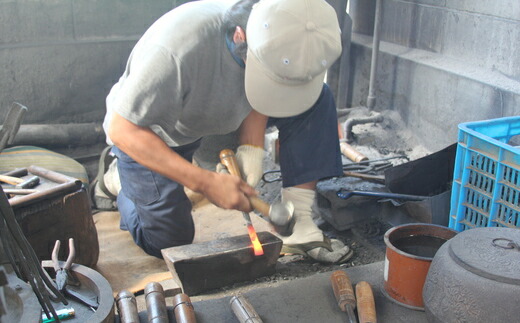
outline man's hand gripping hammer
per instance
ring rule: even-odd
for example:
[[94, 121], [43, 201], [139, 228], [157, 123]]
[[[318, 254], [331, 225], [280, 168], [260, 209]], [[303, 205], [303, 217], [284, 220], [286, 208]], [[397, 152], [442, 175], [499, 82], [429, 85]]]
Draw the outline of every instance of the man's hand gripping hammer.
[[[248, 198], [253, 208], [259, 212], [265, 217], [267, 218], [277, 232], [283, 235], [289, 235], [292, 228], [291, 227], [293, 218], [294, 208], [293, 204], [290, 202], [285, 203], [277, 202], [270, 205], [256, 196], [249, 196]], [[231, 174], [242, 178], [239, 168], [237, 164], [234, 152], [229, 149], [225, 149], [220, 152], [220, 158], [221, 162], [228, 170]]]

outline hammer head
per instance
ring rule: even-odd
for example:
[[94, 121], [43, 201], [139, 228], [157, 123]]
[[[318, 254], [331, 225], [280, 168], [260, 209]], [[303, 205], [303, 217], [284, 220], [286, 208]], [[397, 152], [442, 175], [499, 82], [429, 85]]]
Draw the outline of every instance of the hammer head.
[[40, 178], [37, 176], [33, 176], [31, 177], [17, 185], [14, 187], [21, 189], [26, 189], [31, 188], [37, 186], [40, 182]]
[[281, 202], [275, 202], [270, 206], [269, 215], [270, 222], [275, 230], [282, 235], [290, 235], [292, 232], [293, 222], [294, 206], [292, 202], [288, 201], [283, 203]]

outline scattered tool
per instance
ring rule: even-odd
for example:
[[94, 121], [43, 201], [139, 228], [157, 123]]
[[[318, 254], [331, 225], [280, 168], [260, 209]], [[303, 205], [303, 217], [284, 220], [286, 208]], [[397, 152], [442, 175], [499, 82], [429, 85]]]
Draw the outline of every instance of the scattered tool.
[[173, 303], [174, 308], [173, 308], [175, 315], [176, 323], [196, 323], [196, 319], [194, 309], [190, 299], [188, 295], [183, 293], [181, 293], [174, 296]]
[[330, 277], [331, 282], [334, 294], [338, 303], [338, 305], [342, 311], [347, 313], [348, 317], [350, 323], [357, 323], [357, 319], [354, 310], [356, 307], [356, 300], [352, 286], [352, 285], [348, 276], [343, 270], [337, 270], [332, 273]]
[[420, 201], [424, 200], [428, 198], [427, 196], [423, 196], [403, 194], [394, 193], [386, 192], [364, 191], [354, 191], [342, 189], [337, 192], [337, 196], [345, 200], [355, 195], [362, 196], [381, 198], [406, 200], [413, 201]]
[[32, 194], [38, 192], [38, 190], [34, 189], [14, 189], [4, 188], [4, 192], [5, 194], [18, 195], [25, 195]]
[[[223, 150], [220, 155], [221, 161], [227, 168], [230, 173], [231, 174], [240, 178], [242, 178], [240, 172], [236, 158], [234, 154], [231, 150]], [[258, 239], [257, 235], [252, 223], [249, 213], [245, 212], [242, 212], [243, 216], [246, 221], [247, 228], [253, 248], [255, 256], [259, 256], [264, 254], [262, 246]]]
[[37, 176], [33, 176], [27, 179], [4, 175], [0, 175], [0, 181], [13, 185], [15, 185], [15, 188], [20, 189], [26, 189], [31, 188], [37, 186], [40, 182], [40, 178]]
[[151, 282], [146, 285], [145, 290], [144, 290], [149, 323], [168, 323], [168, 317], [166, 305], [165, 300], [164, 291], [162, 285], [156, 282]]
[[261, 323], [263, 322], [258, 314], [248, 300], [241, 294], [238, 294], [230, 298], [230, 302], [231, 308], [233, 312], [237, 318], [240, 323]]
[[118, 293], [116, 298], [117, 306], [121, 323], [140, 323], [137, 307], [136, 299], [133, 293], [127, 290], [123, 290]]
[[[259, 198], [254, 196], [252, 197], [248, 197], [252, 207], [266, 217], [277, 231], [282, 234], [287, 234], [293, 218], [294, 206], [290, 203], [277, 202], [270, 205]], [[229, 149], [221, 150], [220, 157], [221, 163], [225, 165], [231, 174], [237, 176], [241, 177], [240, 171], [234, 152]]]
[[359, 319], [359, 323], [375, 323], [377, 322], [375, 306], [375, 302], [372, 289], [369, 283], [365, 281], [362, 281], [356, 284], [355, 292], [355, 296], [357, 301], [357, 310]]
[[75, 251], [74, 242], [73, 238], [69, 238], [69, 254], [67, 260], [62, 268], [59, 262], [58, 258], [61, 242], [57, 239], [51, 256], [56, 274], [56, 278], [55, 279], [58, 290], [62, 292], [64, 291], [67, 284], [70, 279], [71, 274], [70, 273], [70, 268], [74, 259], [75, 255]]
[[99, 307], [99, 303], [96, 297], [90, 297], [84, 294], [75, 288], [80, 286], [80, 282], [74, 277], [70, 269], [73, 263], [75, 256], [74, 238], [69, 238], [69, 253], [66, 261], [62, 267], [58, 259], [61, 243], [58, 239], [56, 242], [51, 257], [56, 274], [55, 282], [58, 289], [66, 295], [84, 304], [94, 311]]
[[340, 141], [340, 150], [345, 157], [346, 157], [350, 160], [356, 162], [360, 162], [368, 160], [368, 157], [359, 152], [346, 142], [344, 141]]

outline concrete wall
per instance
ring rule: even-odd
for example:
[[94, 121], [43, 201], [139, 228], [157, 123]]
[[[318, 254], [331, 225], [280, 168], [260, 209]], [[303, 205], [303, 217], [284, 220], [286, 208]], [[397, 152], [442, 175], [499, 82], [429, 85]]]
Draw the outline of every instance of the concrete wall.
[[100, 122], [104, 113], [104, 99], [110, 88], [122, 72], [131, 49], [136, 41], [151, 23], [174, 6], [176, 1], [168, 0], [157, 0], [151, 1], [134, 0], [1, 0], [0, 5], [0, 103], [0, 121], [14, 100], [29, 108], [23, 123]]
[[[456, 141], [457, 125], [462, 122], [480, 120], [520, 114], [520, 13], [520, 2], [516, 0], [487, 1], [483, 0], [383, 0], [383, 18], [381, 32], [381, 52], [378, 69], [376, 110], [394, 109], [399, 111], [408, 125], [430, 150], [438, 149]], [[366, 105], [372, 41], [372, 31], [375, 1], [365, 0], [353, 0], [350, 6], [354, 29], [351, 57], [351, 76], [349, 101], [351, 105]]]

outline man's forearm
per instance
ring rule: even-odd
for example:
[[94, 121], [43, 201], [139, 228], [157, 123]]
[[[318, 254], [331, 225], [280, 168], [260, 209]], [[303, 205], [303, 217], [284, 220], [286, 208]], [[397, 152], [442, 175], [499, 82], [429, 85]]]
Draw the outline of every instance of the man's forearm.
[[268, 117], [257, 112], [253, 110], [250, 113], [242, 123], [239, 133], [239, 143], [242, 145], [247, 144], [264, 148], [264, 143], [265, 131], [268, 119]]
[[209, 176], [208, 171], [195, 166], [183, 158], [167, 146], [164, 141], [149, 128], [141, 127], [134, 124], [116, 114], [115, 113], [110, 126], [109, 135], [114, 144], [138, 163], [179, 183], [195, 191], [200, 191], [203, 184], [201, 180], [205, 176]]

